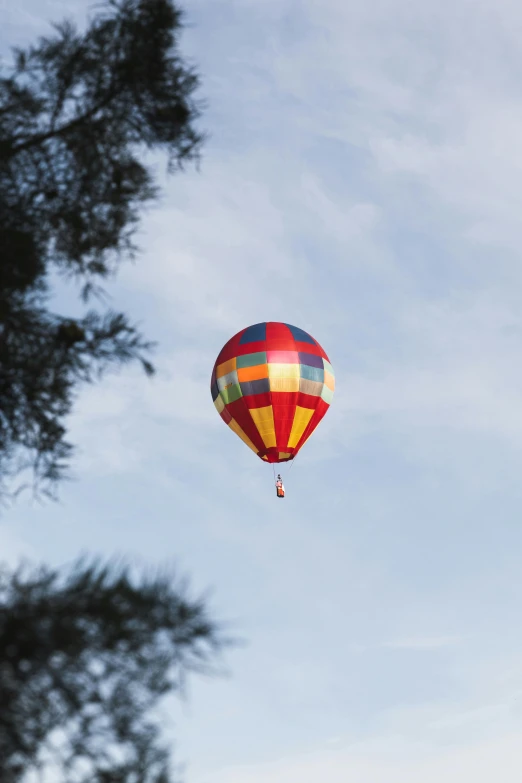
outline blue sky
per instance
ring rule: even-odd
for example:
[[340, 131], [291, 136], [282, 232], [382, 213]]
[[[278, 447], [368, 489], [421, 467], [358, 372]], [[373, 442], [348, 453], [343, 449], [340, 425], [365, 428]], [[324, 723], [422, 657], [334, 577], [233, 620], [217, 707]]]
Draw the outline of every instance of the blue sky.
[[[169, 704], [163, 711], [188, 783], [403, 783], [520, 782], [522, 774], [521, 473], [522, 459], [521, 173], [522, 169], [522, 6], [512, 0], [387, 0], [358, 4], [348, 0], [196, 0], [185, 5], [189, 24], [182, 46], [202, 74], [201, 96], [208, 102], [203, 125], [211, 132], [200, 169], [166, 180], [161, 201], [145, 216], [139, 237], [143, 253], [109, 288], [115, 306], [128, 310], [160, 344], [154, 381], [131, 369], [82, 392], [70, 427], [78, 448], [75, 482], [63, 487], [60, 505], [33, 506], [23, 500], [0, 520], [0, 553], [12, 563], [21, 555], [61, 564], [83, 551], [126, 554], [137, 563], [174, 565], [190, 577], [196, 590], [210, 589], [213, 612], [229, 620], [249, 644], [225, 657], [231, 675], [225, 680], [193, 679], [186, 704]], [[269, 469], [226, 429], [212, 406], [208, 377], [221, 346], [241, 327], [264, 320], [283, 320], [309, 330], [325, 348], [336, 371], [337, 389], [331, 409], [285, 480], [286, 502], [276, 502]], [[67, 12], [84, 21], [88, 4], [24, 0], [0, 8], [1, 47], [29, 42]], [[62, 305], [74, 307], [73, 293], [59, 290]]]

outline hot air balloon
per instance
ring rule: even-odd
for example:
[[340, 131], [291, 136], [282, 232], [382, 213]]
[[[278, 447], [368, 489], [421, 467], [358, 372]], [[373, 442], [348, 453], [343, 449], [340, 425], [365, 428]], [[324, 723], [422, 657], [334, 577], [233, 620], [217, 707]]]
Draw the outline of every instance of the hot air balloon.
[[277, 463], [292, 461], [326, 413], [332, 400], [335, 385], [333, 369], [324, 350], [314, 338], [300, 328], [281, 322], [266, 322], [250, 326], [240, 331], [225, 344], [216, 360], [211, 377], [211, 392], [215, 407], [223, 420], [264, 462]]

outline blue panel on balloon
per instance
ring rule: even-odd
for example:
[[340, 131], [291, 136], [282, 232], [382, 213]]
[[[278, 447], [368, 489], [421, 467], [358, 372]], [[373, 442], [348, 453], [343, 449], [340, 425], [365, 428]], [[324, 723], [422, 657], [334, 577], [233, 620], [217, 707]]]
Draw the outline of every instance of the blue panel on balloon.
[[249, 326], [242, 335], [239, 341], [239, 344], [246, 344], [266, 340], [266, 322]]
[[323, 383], [324, 381], [324, 369], [301, 364], [300, 367], [300, 377], [307, 380]]
[[241, 389], [243, 396], [248, 396], [267, 393], [270, 391], [269, 381], [268, 377], [263, 379], [256, 380], [250, 381], [245, 381], [240, 383]]
[[323, 361], [322, 357], [302, 352], [299, 352], [299, 360], [301, 365], [305, 365], [318, 368], [324, 369]]
[[307, 333], [303, 330], [299, 328], [289, 324], [285, 324], [290, 331], [291, 331], [292, 335], [296, 341], [308, 343], [315, 345], [316, 343], [314, 339]]

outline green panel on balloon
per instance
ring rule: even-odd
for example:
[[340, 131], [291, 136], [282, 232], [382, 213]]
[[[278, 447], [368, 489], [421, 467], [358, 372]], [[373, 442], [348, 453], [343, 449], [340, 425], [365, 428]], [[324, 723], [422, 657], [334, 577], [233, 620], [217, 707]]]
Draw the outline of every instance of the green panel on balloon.
[[332, 366], [327, 360], [323, 358], [323, 360], [324, 370], [325, 370], [331, 373], [332, 376], [335, 377], [335, 374]]
[[240, 369], [266, 364], [267, 358], [266, 351], [262, 351], [264, 352], [259, 352], [248, 354], [242, 356], [238, 356], [236, 360], [236, 365], [237, 369]]
[[235, 384], [232, 384], [225, 389], [221, 390], [220, 395], [226, 405], [237, 400], [243, 396], [242, 393], [241, 388], [239, 383]]
[[322, 391], [321, 397], [326, 403], [331, 404], [333, 397], [333, 391], [329, 389], [325, 384]]

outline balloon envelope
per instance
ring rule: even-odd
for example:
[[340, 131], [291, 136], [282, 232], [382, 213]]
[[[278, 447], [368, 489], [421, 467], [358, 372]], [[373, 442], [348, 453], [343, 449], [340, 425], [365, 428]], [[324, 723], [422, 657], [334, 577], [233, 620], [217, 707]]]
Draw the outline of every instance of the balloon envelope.
[[288, 324], [276, 322], [264, 322], [247, 327], [230, 339], [222, 349], [215, 363], [211, 379], [211, 393], [217, 411], [228, 426], [263, 460], [270, 463], [284, 462], [293, 459], [326, 413], [331, 402], [335, 385], [333, 369], [325, 352], [316, 340], [303, 330]]

